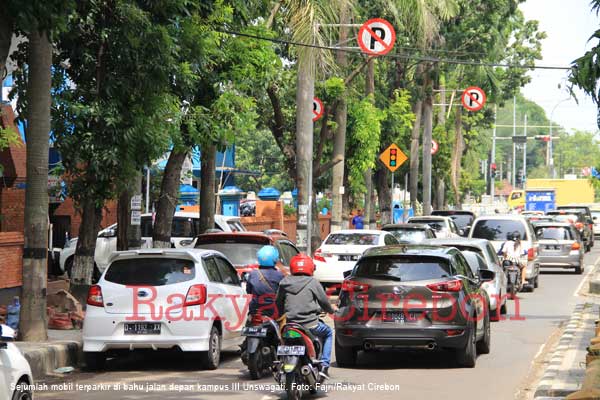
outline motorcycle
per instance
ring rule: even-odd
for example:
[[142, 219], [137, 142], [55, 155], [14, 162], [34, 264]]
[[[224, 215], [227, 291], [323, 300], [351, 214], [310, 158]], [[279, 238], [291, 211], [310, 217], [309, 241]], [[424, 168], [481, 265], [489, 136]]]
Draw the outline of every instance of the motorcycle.
[[312, 394], [316, 394], [318, 385], [323, 382], [324, 377], [321, 374], [323, 367], [320, 360], [323, 346], [320, 339], [312, 334], [309, 330], [298, 324], [294, 323], [287, 323], [282, 330], [282, 337], [283, 343], [277, 347], [277, 359], [273, 365], [273, 372], [275, 379], [280, 385], [285, 387], [288, 400], [297, 400], [301, 398], [304, 390], [308, 390]]
[[248, 368], [252, 379], [256, 380], [264, 377], [264, 372], [269, 370], [272, 366], [275, 359], [277, 346], [281, 343], [281, 339], [278, 323], [271, 318], [256, 314], [250, 317], [250, 326], [247, 326], [242, 329], [242, 335], [246, 336], [246, 340], [242, 346], [242, 351], [241, 355], [242, 361]]
[[510, 298], [514, 299], [517, 293], [522, 290], [521, 270], [518, 264], [513, 260], [507, 259], [503, 259], [502, 264], [503, 268], [507, 277], [507, 291], [510, 295]]

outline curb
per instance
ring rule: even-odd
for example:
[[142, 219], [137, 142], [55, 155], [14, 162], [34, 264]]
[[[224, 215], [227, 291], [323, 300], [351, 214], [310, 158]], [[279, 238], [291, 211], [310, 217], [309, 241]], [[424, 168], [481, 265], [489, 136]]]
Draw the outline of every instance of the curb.
[[573, 390], [557, 389], [553, 388], [553, 383], [556, 383], [556, 378], [560, 371], [561, 365], [566, 353], [574, 339], [578, 328], [582, 320], [582, 316], [586, 308], [592, 306], [591, 302], [583, 304], [577, 304], [573, 313], [560, 339], [551, 352], [552, 356], [549, 361], [543, 376], [538, 385], [534, 394], [534, 398], [540, 400], [544, 398], [563, 398], [574, 392]]
[[592, 277], [589, 282], [589, 293], [593, 294], [600, 295], [600, 273], [598, 272], [594, 272]]
[[77, 367], [82, 357], [82, 343], [75, 341], [62, 341], [58, 342], [32, 343], [30, 342], [15, 342], [15, 343], [29, 363], [34, 380], [38, 380], [54, 372], [57, 368], [69, 366]]

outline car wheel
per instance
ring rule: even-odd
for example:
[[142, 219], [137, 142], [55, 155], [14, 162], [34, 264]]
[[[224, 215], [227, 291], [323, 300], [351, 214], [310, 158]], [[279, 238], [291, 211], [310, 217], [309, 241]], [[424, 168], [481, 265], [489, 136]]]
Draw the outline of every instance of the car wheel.
[[583, 269], [581, 265], [576, 267], [575, 268], [575, 273], [577, 274], [581, 274], [583, 273]]
[[96, 371], [104, 369], [106, 365], [106, 353], [102, 352], [84, 352], [84, 359], [87, 370], [92, 371]]
[[465, 345], [463, 348], [457, 349], [456, 354], [456, 361], [459, 366], [467, 368], [471, 368], [475, 367], [476, 361], [476, 328], [474, 322], [470, 321], [468, 325], [466, 330], [467, 336]]
[[534, 281], [534, 288], [538, 288], [539, 286], [539, 270]]
[[477, 342], [476, 347], [477, 353], [482, 354], [489, 354], [491, 347], [491, 327], [489, 315], [485, 315], [483, 322], [485, 327], [483, 327], [484, 333], [483, 338]]
[[335, 343], [335, 356], [338, 367], [345, 368], [350, 368], [356, 366], [357, 356], [358, 352], [356, 348], [352, 347], [345, 347], [340, 344], [336, 338]]
[[214, 370], [218, 368], [220, 360], [221, 340], [218, 329], [214, 326], [213, 326], [210, 333], [209, 340], [209, 347], [208, 351], [202, 352], [201, 355], [201, 363], [203, 368], [209, 370]]
[[28, 382], [24, 381], [19, 381], [12, 396], [11, 400], [29, 400], [33, 399], [33, 396], [31, 392], [26, 387]]

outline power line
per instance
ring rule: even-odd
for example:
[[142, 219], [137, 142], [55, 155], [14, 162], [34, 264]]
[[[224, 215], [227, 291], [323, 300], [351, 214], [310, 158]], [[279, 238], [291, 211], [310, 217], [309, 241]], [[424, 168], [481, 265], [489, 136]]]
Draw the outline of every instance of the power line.
[[[392, 58], [417, 61], [436, 62], [451, 64], [510, 68], [531, 69], [558, 70], [570, 70], [572, 67], [559, 66], [537, 65], [526, 65], [502, 63], [491, 63], [476, 61], [452, 59], [438, 57], [401, 54], [398, 53], [394, 54], [389, 54], [377, 56], [377, 57]], [[340, 51], [357, 54], [364, 54], [361, 50], [357, 49], [343, 48], [337, 48], [337, 47], [303, 43], [280, 39], [227, 30], [214, 29], [216, 31], [226, 34], [268, 41], [275, 43], [333, 51]]]

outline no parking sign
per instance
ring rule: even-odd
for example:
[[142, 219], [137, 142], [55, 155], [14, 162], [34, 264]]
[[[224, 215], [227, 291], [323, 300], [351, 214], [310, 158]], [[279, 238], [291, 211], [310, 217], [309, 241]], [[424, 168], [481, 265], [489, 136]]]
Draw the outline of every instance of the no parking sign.
[[361, 49], [366, 53], [372, 55], [383, 55], [388, 53], [393, 48], [396, 38], [396, 34], [392, 25], [386, 20], [378, 18], [374, 18], [369, 20], [362, 25], [358, 33], [358, 43]]

